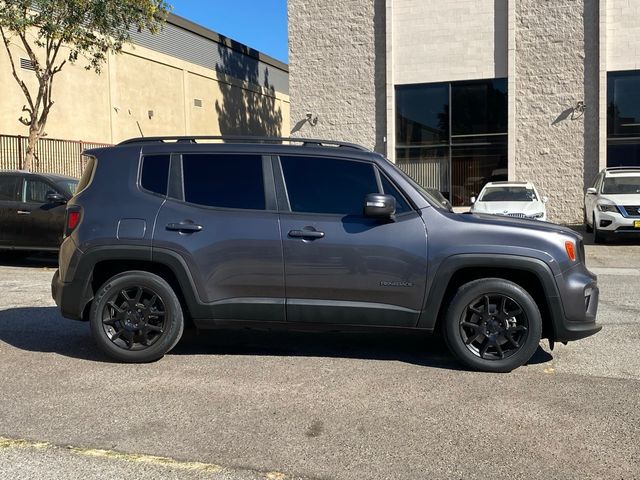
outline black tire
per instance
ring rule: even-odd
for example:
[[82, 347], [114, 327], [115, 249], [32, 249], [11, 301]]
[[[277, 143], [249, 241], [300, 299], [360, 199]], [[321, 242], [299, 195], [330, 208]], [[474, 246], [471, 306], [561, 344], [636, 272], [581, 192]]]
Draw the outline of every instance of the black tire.
[[169, 284], [159, 276], [145, 271], [130, 271], [116, 275], [103, 284], [97, 292], [90, 311], [90, 324], [93, 337], [99, 348], [112, 359], [127, 363], [145, 363], [160, 359], [178, 343], [184, 330], [184, 316], [178, 297]]
[[605, 243], [606, 239], [604, 235], [598, 230], [594, 214], [593, 221], [593, 225], [594, 243], [597, 244], [601, 244]]
[[[592, 233], [593, 231], [593, 227], [588, 224], [586, 212], [585, 210], [584, 217], [584, 221], [585, 229], [587, 233]], [[595, 226], [595, 221], [594, 224]]]
[[538, 306], [529, 293], [517, 284], [503, 279], [495, 278], [488, 278], [472, 281], [460, 287], [447, 309], [444, 325], [444, 334], [447, 345], [455, 357], [466, 366], [475, 370], [490, 372], [508, 372], [528, 362], [539, 346], [542, 332], [542, 320]]

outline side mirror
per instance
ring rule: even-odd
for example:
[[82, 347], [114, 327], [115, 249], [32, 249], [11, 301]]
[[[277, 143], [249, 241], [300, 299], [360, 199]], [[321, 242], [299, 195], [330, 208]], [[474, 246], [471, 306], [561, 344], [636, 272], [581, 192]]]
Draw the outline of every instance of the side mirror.
[[368, 217], [381, 218], [389, 218], [396, 212], [396, 202], [395, 197], [389, 195], [373, 193], [375, 194], [368, 194], [365, 198], [364, 215]]
[[586, 194], [589, 195], [595, 195], [597, 194], [597, 190], [595, 188], [591, 187], [589, 187], [588, 189], [587, 187]]
[[66, 203], [66, 200], [61, 194], [53, 192], [48, 192], [46, 196], [46, 200], [50, 203], [55, 204], [61, 204]]
[[475, 204], [476, 200], [476, 197], [474, 196], [473, 195], [470, 199], [471, 204]]
[[547, 196], [543, 196], [542, 198], [542, 202], [546, 204], [548, 202], [548, 198]]

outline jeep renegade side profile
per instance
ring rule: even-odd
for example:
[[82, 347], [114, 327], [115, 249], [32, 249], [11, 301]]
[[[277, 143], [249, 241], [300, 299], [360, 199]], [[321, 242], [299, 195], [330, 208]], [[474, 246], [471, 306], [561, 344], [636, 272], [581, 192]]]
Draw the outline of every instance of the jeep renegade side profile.
[[177, 344], [188, 319], [198, 328], [245, 327], [301, 329], [410, 329], [430, 332], [441, 331], [452, 353], [469, 368], [498, 372], [509, 371], [529, 361], [542, 338], [563, 342], [580, 339], [601, 330], [595, 322], [598, 299], [596, 277], [586, 268], [582, 238], [571, 230], [551, 224], [515, 218], [454, 213], [379, 154], [351, 144], [316, 140], [178, 137], [134, 139], [113, 147], [87, 151], [89, 160], [75, 196], [68, 202], [65, 239], [59, 253], [59, 268], [52, 281], [52, 294], [64, 317], [88, 321], [97, 346], [111, 358], [125, 362], [147, 362], [159, 359]]

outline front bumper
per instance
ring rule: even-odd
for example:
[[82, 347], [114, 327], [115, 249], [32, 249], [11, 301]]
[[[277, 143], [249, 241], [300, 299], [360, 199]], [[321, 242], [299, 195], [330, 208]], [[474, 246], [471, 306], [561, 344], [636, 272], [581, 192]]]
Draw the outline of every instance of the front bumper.
[[635, 228], [635, 222], [640, 222], [640, 217], [637, 216], [633, 217], [626, 217], [619, 213], [609, 212], [603, 212], [597, 211], [595, 216], [596, 226], [599, 232], [608, 234], [623, 235], [640, 235], [640, 228]]
[[[561, 320], [554, 322], [554, 341], [566, 342], [585, 338], [600, 331], [603, 327], [596, 323], [596, 318], [599, 299], [599, 292], [596, 275], [589, 271], [584, 264], [580, 263], [555, 277], [560, 295], [561, 311], [556, 311], [554, 317]], [[554, 310], [559, 307], [552, 307]]]

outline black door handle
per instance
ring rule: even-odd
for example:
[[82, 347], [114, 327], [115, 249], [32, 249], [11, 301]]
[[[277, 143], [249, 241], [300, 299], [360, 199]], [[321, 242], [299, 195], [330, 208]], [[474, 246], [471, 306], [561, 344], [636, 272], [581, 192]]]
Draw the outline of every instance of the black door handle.
[[186, 232], [192, 233], [201, 231], [204, 227], [201, 225], [188, 222], [181, 222], [179, 223], [170, 223], [166, 225], [166, 229], [171, 231]]
[[313, 239], [323, 238], [326, 234], [324, 232], [312, 230], [291, 230], [288, 234], [289, 236], [294, 238]]

